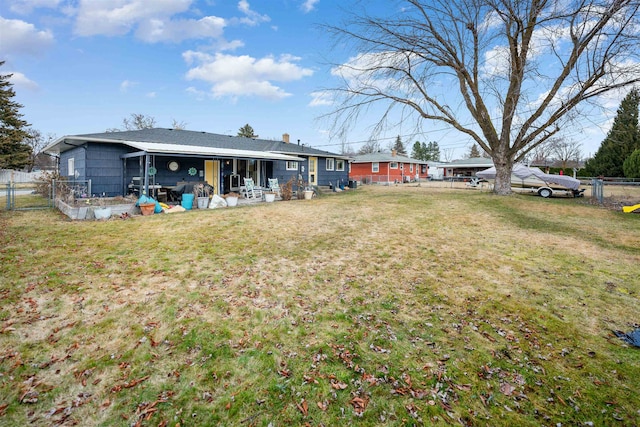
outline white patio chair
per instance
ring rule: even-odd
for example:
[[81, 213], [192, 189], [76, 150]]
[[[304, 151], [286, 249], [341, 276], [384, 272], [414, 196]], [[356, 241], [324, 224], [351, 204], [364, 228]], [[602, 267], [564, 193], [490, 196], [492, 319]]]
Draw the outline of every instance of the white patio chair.
[[269, 186], [269, 190], [274, 193], [279, 197], [280, 197], [280, 187], [277, 178], [269, 178], [268, 181]]

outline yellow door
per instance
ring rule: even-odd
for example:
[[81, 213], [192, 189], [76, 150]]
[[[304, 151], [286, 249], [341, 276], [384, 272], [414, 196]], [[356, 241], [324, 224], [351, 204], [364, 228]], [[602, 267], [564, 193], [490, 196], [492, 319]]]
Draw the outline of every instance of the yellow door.
[[220, 185], [219, 184], [220, 166], [220, 162], [217, 160], [205, 160], [205, 181], [209, 184], [214, 188], [213, 194], [219, 194]]
[[319, 160], [315, 157], [309, 157], [308, 162], [308, 179], [309, 185], [313, 185], [313, 186], [317, 185], [317, 160]]

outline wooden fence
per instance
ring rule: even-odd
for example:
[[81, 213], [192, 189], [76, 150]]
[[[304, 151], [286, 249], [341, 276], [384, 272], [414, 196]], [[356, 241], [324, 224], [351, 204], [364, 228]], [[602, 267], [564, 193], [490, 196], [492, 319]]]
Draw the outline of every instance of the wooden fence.
[[32, 182], [36, 180], [42, 175], [43, 171], [32, 172], [28, 172], [18, 171], [7, 169], [0, 169], [0, 183], [6, 183], [10, 182], [19, 183], [23, 183]]

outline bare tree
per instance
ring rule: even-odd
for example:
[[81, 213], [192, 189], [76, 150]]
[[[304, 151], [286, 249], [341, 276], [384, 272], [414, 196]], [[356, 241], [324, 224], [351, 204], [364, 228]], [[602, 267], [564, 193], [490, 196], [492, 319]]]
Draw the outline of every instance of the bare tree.
[[452, 161], [455, 151], [453, 148], [446, 148], [441, 150], [441, 158], [444, 162], [448, 163]]
[[380, 151], [380, 145], [378, 141], [374, 140], [370, 140], [364, 144], [358, 151], [358, 154], [362, 155], [363, 154], [368, 154], [375, 153]]
[[131, 113], [129, 118], [125, 117], [123, 120], [123, 128], [110, 128], [105, 131], [108, 132], [113, 132], [137, 130], [150, 129], [156, 127], [156, 122], [155, 118], [151, 116], [147, 116], [143, 114]]
[[408, 113], [417, 113], [416, 123], [426, 120], [440, 121], [467, 135], [492, 157], [497, 170], [494, 192], [509, 195], [512, 165], [540, 144], [559, 133], [577, 114], [579, 105], [607, 92], [620, 89], [640, 81], [639, 16], [640, 1], [636, 0], [401, 0], [402, 7], [384, 17], [375, 17], [351, 8], [353, 15], [343, 26], [328, 27], [344, 45], [353, 47], [356, 53], [348, 63], [335, 66], [333, 73], [342, 77], [343, 82], [335, 91], [339, 104], [332, 113], [335, 129], [346, 131], [377, 103], [387, 106], [376, 125], [377, 130], [387, 129], [397, 117], [406, 120]]
[[179, 121], [175, 119], [172, 119], [172, 126], [171, 124], [172, 129], [177, 130], [186, 130], [187, 123], [183, 121]]
[[551, 142], [549, 140], [537, 145], [524, 156], [521, 157], [528, 162], [527, 163], [535, 165], [543, 165], [548, 166], [552, 161], [551, 146]]
[[549, 141], [550, 150], [554, 159], [560, 162], [562, 168], [575, 167], [579, 167], [578, 163], [581, 157], [581, 143], [574, 141], [557, 138]]
[[132, 113], [129, 118], [123, 118], [123, 125], [125, 130], [135, 130], [150, 129], [156, 127], [156, 121], [153, 117], [142, 114], [138, 114]]
[[45, 137], [40, 130], [32, 128], [27, 128], [27, 136], [24, 140], [23, 143], [31, 148], [31, 153], [29, 158], [29, 162], [27, 166], [28, 171], [31, 172], [36, 167], [43, 169], [48, 169], [56, 165], [52, 157], [43, 153], [43, 149], [56, 138], [54, 134], [49, 134]]

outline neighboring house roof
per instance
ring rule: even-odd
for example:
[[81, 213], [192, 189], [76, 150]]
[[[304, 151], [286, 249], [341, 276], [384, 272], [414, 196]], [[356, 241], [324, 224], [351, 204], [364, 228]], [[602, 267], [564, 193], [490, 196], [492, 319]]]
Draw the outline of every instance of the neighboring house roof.
[[355, 156], [352, 163], [389, 162], [407, 163], [422, 164], [427, 164], [427, 162], [422, 160], [415, 159], [402, 155], [398, 154], [394, 155], [392, 153], [384, 152], [375, 152], [377, 153], [372, 153]]
[[301, 160], [295, 156], [311, 156], [332, 157], [348, 159], [348, 157], [301, 145], [287, 143], [283, 141], [272, 141], [194, 131], [154, 128], [141, 130], [75, 135], [61, 137], [45, 148], [44, 152], [56, 154], [66, 151], [75, 147], [74, 141], [81, 142], [98, 142], [120, 144], [126, 145], [150, 153], [165, 153], [191, 155], [213, 155], [229, 157], [263, 158], [285, 160]]
[[477, 157], [476, 158], [472, 158], [455, 160], [451, 162], [440, 165], [441, 167], [452, 168], [475, 168], [484, 167], [488, 168], [494, 166], [493, 160], [491, 158]]

